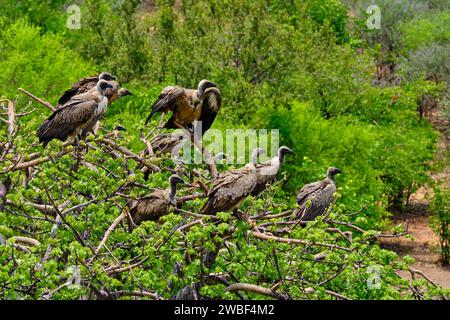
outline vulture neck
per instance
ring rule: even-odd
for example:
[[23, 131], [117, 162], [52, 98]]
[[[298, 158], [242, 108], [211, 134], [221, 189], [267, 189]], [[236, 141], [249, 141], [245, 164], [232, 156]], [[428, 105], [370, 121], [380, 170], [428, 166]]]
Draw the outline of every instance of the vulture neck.
[[327, 177], [326, 178], [330, 180], [334, 183], [335, 183], [334, 175], [327, 173]]
[[252, 153], [252, 162], [250, 162], [254, 165], [256, 165], [258, 161], [259, 155], [260, 155], [259, 150], [254, 150]]
[[177, 184], [176, 182], [172, 182], [170, 183], [169, 194], [169, 198], [172, 204], [176, 203], [176, 198]]
[[278, 151], [278, 158], [280, 166], [282, 164], [284, 160], [284, 156], [285, 156], [282, 152]]
[[205, 90], [201, 89], [198, 89], [197, 95], [198, 99], [202, 101], [204, 99], [205, 95]]
[[96, 87], [99, 94], [102, 98], [105, 96], [105, 92], [104, 91], [98, 83], [97, 87]]

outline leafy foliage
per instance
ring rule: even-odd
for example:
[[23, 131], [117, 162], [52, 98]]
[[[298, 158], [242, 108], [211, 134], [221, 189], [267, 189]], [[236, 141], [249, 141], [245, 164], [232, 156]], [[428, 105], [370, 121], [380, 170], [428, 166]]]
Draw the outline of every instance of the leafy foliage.
[[[82, 164], [77, 172], [71, 169], [75, 163], [73, 147], [54, 141], [43, 151], [33, 133], [49, 112], [37, 103], [27, 108], [23, 96], [14, 104], [18, 118], [12, 134], [7, 123], [0, 122], [0, 181], [11, 178], [12, 188], [0, 205], [0, 251], [0, 298], [33, 299], [124, 298], [128, 297], [169, 298], [196, 291], [205, 298], [237, 299], [239, 295], [226, 289], [239, 282], [261, 285], [294, 299], [332, 299], [338, 295], [359, 299], [393, 299], [440, 298], [449, 292], [422, 280], [410, 282], [398, 276], [396, 271], [409, 270], [410, 258], [399, 259], [395, 253], [379, 248], [376, 241], [381, 232], [401, 234], [401, 229], [388, 230], [388, 207], [393, 204], [405, 205], [411, 192], [427, 181], [437, 135], [429, 123], [417, 116], [416, 108], [422, 95], [439, 96], [444, 89], [443, 84], [425, 80], [426, 73], [448, 74], [443, 58], [448, 30], [441, 20], [446, 14], [427, 13], [416, 18], [409, 9], [404, 11], [405, 1], [385, 1], [386, 5], [395, 2], [398, 8], [383, 15], [384, 30], [370, 34], [356, 27], [341, 1], [268, 1], [264, 0], [158, 1], [147, 7], [140, 1], [82, 1], [82, 30], [66, 30], [63, 3], [48, 1], [19, 1], [17, 7], [9, 0], [0, 16], [0, 93], [13, 99], [17, 94], [17, 87], [22, 87], [52, 103], [77, 79], [105, 70], [113, 72], [134, 95], [110, 105], [99, 136], [82, 141]], [[146, 222], [130, 232], [122, 220], [100, 246], [115, 219], [126, 213], [132, 201], [146, 195], [153, 189], [167, 187], [167, 178], [174, 169], [195, 184], [199, 180], [208, 185], [210, 179], [194, 177], [193, 168], [208, 176], [205, 165], [192, 165], [182, 168], [165, 158], [147, 159], [162, 170], [146, 181], [138, 167], [146, 145], [139, 139], [141, 131], [148, 132], [143, 122], [160, 90], [169, 83], [194, 88], [203, 77], [219, 83], [224, 105], [213, 127], [224, 131], [228, 128], [275, 128], [280, 130], [282, 142], [296, 151], [283, 167], [282, 178], [260, 197], [248, 199], [241, 208], [251, 219], [241, 219], [227, 212], [204, 218], [196, 215], [204, 202], [202, 193], [184, 203], [182, 212], [173, 212], [156, 222]], [[337, 180], [339, 198], [328, 219], [321, 218], [305, 228], [283, 229], [284, 217], [263, 219], [262, 214], [275, 215], [295, 207], [295, 193], [306, 183], [321, 179], [330, 165], [341, 168], [343, 173]], [[389, 86], [374, 85], [375, 62], [379, 59], [379, 43], [382, 49], [391, 48], [388, 57], [393, 61], [404, 59], [404, 74], [417, 74]], [[126, 156], [105, 143], [106, 139], [135, 153], [135, 157]], [[441, 8], [444, 2], [430, 1], [419, 9], [424, 12]], [[119, 136], [109, 135], [119, 123], [128, 129]], [[23, 168], [16, 165], [39, 159], [39, 164]], [[261, 231], [284, 239], [261, 239]], [[182, 189], [180, 195], [188, 196], [201, 190]], [[263, 295], [245, 292], [245, 298], [260, 299]], [[212, 252], [218, 255], [209, 265], [205, 257]], [[20, 237], [34, 238], [38, 243], [24, 243]], [[2, 99], [2, 114], [10, 102]], [[424, 64], [430, 55], [435, 67]], [[235, 166], [221, 165], [221, 171]], [[444, 212], [440, 203], [435, 212]]]

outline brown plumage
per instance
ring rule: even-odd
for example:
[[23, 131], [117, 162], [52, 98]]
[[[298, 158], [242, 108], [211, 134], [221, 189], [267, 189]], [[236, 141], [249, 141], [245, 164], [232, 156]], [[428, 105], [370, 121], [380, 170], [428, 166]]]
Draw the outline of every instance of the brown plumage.
[[[68, 105], [72, 105], [81, 96], [85, 97], [85, 95], [94, 92], [92, 89], [96, 86], [99, 80], [105, 80], [113, 86], [104, 90], [104, 94], [108, 99], [108, 105], [122, 97], [133, 94], [128, 89], [121, 87], [114, 76], [106, 72], [102, 72], [100, 75], [84, 78], [72, 85], [71, 89], [67, 90], [59, 100], [56, 109], [66, 108]], [[83, 137], [90, 133], [96, 133], [99, 127], [99, 120], [103, 117], [105, 110], [95, 118], [91, 119], [91, 123], [87, 124], [81, 135]]]
[[190, 141], [190, 137], [185, 134], [172, 134], [163, 134], [159, 135], [152, 140], [151, 144], [153, 151], [155, 155], [159, 155], [167, 153], [173, 154], [177, 154], [182, 146], [183, 142]]
[[2, 211], [6, 203], [6, 197], [8, 193], [10, 190], [12, 183], [11, 177], [9, 175], [7, 178], [2, 181], [1, 179], [0, 182], [0, 212]]
[[11, 177], [9, 176], [3, 181], [0, 180], [0, 199], [4, 199], [8, 193], [12, 183]]
[[221, 107], [221, 96], [219, 90], [215, 84], [207, 80], [201, 80], [197, 90], [192, 89], [188, 89], [172, 86], [167, 87], [162, 90], [160, 95], [152, 107], [152, 111], [147, 118], [145, 123], [147, 124], [154, 114], [160, 112], [166, 113], [172, 111], [172, 116], [165, 125], [164, 127], [169, 129], [182, 128], [194, 131], [194, 121], [201, 121], [202, 130], [198, 133], [203, 135], [211, 126]]
[[130, 214], [134, 224], [138, 225], [144, 221], [152, 220], [153, 221], [158, 220], [162, 216], [168, 214], [171, 206], [176, 206], [176, 189], [178, 183], [186, 183], [183, 179], [177, 175], [172, 175], [169, 179], [169, 188], [165, 190], [157, 189], [150, 194], [132, 203], [130, 210]]
[[336, 186], [334, 176], [337, 174], [342, 172], [338, 169], [330, 166], [327, 171], [327, 177], [323, 180], [305, 185], [300, 191], [297, 196], [297, 202], [299, 206], [295, 211], [294, 209], [293, 217], [296, 219], [300, 219], [303, 221], [312, 221], [318, 216], [323, 215], [333, 201], [333, 197], [336, 190]]
[[133, 94], [129, 90], [125, 88], [121, 88], [115, 77], [110, 74], [106, 72], [103, 72], [99, 75], [84, 78], [80, 80], [76, 83], [72, 85], [72, 88], [64, 92], [64, 93], [60, 98], [56, 107], [57, 110], [62, 107], [66, 104], [73, 98], [79, 95], [86, 93], [92, 89], [96, 86], [99, 80], [105, 80], [110, 82], [114, 86], [111, 88], [107, 88], [105, 91], [105, 95], [110, 103], [124, 96]]
[[287, 154], [291, 154], [294, 152], [286, 146], [283, 146], [279, 148], [277, 156], [266, 162], [261, 164], [255, 164], [256, 170], [256, 183], [255, 187], [252, 192], [252, 196], [257, 196], [264, 191], [268, 184], [270, 184], [274, 182], [278, 174], [280, 168], [284, 160], [284, 156]]
[[[252, 157], [252, 162], [241, 168], [228, 171], [221, 174], [215, 179], [214, 179], [212, 188], [209, 192], [207, 201], [201, 210], [201, 214], [214, 214], [218, 212], [233, 210], [238, 209], [246, 197], [250, 195], [256, 185], [256, 173], [255, 166], [253, 162], [255, 156]], [[253, 154], [257, 153], [262, 149], [256, 149]]]
[[64, 141], [69, 137], [76, 137], [84, 131], [89, 130], [91, 125], [97, 121], [99, 116], [104, 113], [108, 105], [108, 100], [105, 94], [105, 89], [113, 87], [107, 80], [100, 80], [94, 88], [83, 94], [74, 97], [62, 107], [54, 112], [39, 128], [37, 132], [40, 141], [46, 146], [51, 140], [56, 139]]
[[[150, 142], [154, 156], [159, 156], [170, 153], [173, 156], [177, 156], [183, 146], [183, 142], [190, 141], [190, 138], [185, 134], [178, 134], [169, 133], [165, 134], [161, 134], [157, 136]], [[150, 172], [149, 168], [139, 164], [138, 168], [144, 175], [144, 180], [148, 180]], [[143, 153], [144, 156], [148, 156], [150, 151], [146, 148]]]

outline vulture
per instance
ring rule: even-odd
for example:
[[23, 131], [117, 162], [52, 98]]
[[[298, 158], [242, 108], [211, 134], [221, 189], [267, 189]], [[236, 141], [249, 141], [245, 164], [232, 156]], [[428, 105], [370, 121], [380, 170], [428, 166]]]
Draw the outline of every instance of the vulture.
[[162, 134], [157, 136], [152, 140], [151, 144], [153, 151], [155, 155], [159, 155], [167, 153], [174, 154], [178, 154], [183, 144], [183, 142], [190, 141], [190, 137], [185, 134], [174, 134], [168, 133], [170, 134]]
[[130, 209], [130, 213], [133, 223], [137, 225], [145, 221], [151, 220], [152, 221], [158, 220], [160, 217], [169, 213], [170, 206], [177, 206], [176, 192], [178, 183], [187, 184], [179, 175], [173, 174], [169, 179], [169, 188], [165, 190], [157, 189], [150, 194], [134, 202]]
[[[180, 150], [183, 146], [183, 143], [191, 140], [188, 136], [184, 134], [175, 134], [169, 133], [167, 134], [162, 134], [157, 136], [151, 141], [151, 145], [154, 155], [158, 156], [169, 153], [173, 156], [179, 155]], [[138, 167], [144, 174], [144, 179], [147, 181], [149, 177], [150, 171], [147, 167], [141, 165]], [[148, 156], [150, 151], [146, 148], [143, 154], [144, 156]]]
[[334, 178], [335, 175], [341, 173], [341, 170], [331, 166], [327, 171], [326, 178], [323, 180], [307, 184], [301, 189], [297, 196], [297, 202], [299, 206], [294, 212], [293, 215], [296, 219], [300, 219], [303, 221], [311, 221], [325, 212], [333, 200], [333, 196], [336, 191], [336, 186]]
[[8, 176], [4, 181], [0, 181], [0, 199], [4, 199], [8, 193], [12, 183], [11, 178]]
[[97, 83], [95, 87], [85, 93], [76, 96], [63, 106], [55, 111], [49, 118], [44, 121], [37, 131], [37, 135], [45, 147], [51, 140], [56, 139], [64, 141], [69, 137], [77, 139], [78, 136], [92, 129], [99, 117], [104, 114], [108, 105], [108, 99], [105, 95], [105, 89], [114, 87], [111, 83], [103, 79]]
[[[214, 214], [218, 212], [233, 210], [237, 210], [248, 195], [249, 196], [256, 185], [256, 172], [254, 162], [250, 163], [239, 169], [230, 170], [221, 174], [215, 179], [214, 179], [212, 188], [209, 192], [207, 201], [201, 210], [201, 214]], [[252, 161], [261, 153], [263, 149], [257, 148], [252, 152]]]
[[172, 115], [163, 128], [171, 129], [180, 128], [188, 129], [190, 132], [194, 132], [194, 121], [201, 121], [202, 128], [201, 133], [202, 136], [211, 126], [221, 107], [221, 97], [220, 92], [215, 83], [203, 79], [198, 85], [198, 89], [189, 89], [173, 86], [169, 86], [163, 89], [155, 103], [153, 104], [151, 112], [147, 118], [145, 123], [147, 124], [154, 114], [159, 112], [166, 113], [170, 111]]
[[270, 160], [264, 163], [260, 164], [256, 164], [255, 159], [256, 175], [256, 185], [251, 194], [253, 196], [257, 196], [263, 192], [268, 184], [271, 184], [276, 178], [279, 170], [284, 160], [284, 156], [287, 154], [292, 154], [293, 152], [291, 149], [285, 146], [281, 146], [278, 151], [278, 155], [274, 157]]
[[[99, 80], [105, 80], [109, 82], [112, 86], [111, 88], [105, 88], [104, 94], [108, 99], [108, 105], [112, 102], [124, 96], [131, 95], [133, 94], [127, 89], [120, 86], [115, 77], [110, 74], [106, 72], [102, 72], [100, 75], [81, 79], [80, 81], [72, 85], [72, 88], [68, 90], [62, 95], [57, 104], [56, 109], [60, 109], [66, 107], [66, 105], [70, 104], [80, 96], [86, 93], [95, 88]], [[95, 133], [98, 131], [99, 125], [99, 121], [102, 117], [103, 113], [98, 115], [97, 119], [92, 119], [92, 122], [86, 126], [86, 130], [83, 130], [81, 136], [84, 137], [90, 132]]]
[[3, 181], [0, 180], [0, 211], [2, 211], [4, 206], [6, 203], [6, 197], [11, 187], [12, 182], [10, 177], [9, 176]]
[[96, 86], [98, 81], [103, 79], [112, 83], [114, 88], [109, 88], [105, 90], [105, 95], [108, 99], [109, 104], [123, 96], [130, 95], [132, 94], [128, 89], [124, 88], [119, 88], [119, 84], [114, 76], [106, 72], [102, 72], [100, 75], [89, 77], [84, 78], [80, 80], [76, 83], [72, 85], [72, 88], [64, 92], [64, 94], [59, 98], [56, 110], [62, 107], [66, 104], [73, 98], [77, 96], [85, 93], [92, 89]]

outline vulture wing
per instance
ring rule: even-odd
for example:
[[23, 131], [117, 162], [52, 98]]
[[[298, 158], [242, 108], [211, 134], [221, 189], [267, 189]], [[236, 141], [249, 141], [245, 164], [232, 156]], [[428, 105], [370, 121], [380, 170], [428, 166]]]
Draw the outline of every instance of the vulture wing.
[[[333, 199], [333, 195], [336, 191], [336, 187], [334, 183], [326, 180], [314, 183], [313, 183], [306, 186], [301, 190], [299, 195], [302, 194], [301, 202], [297, 196], [297, 200], [300, 206], [300, 211], [299, 213], [303, 214], [302, 220], [309, 221], [320, 215], [322, 215], [331, 203]], [[302, 192], [307, 186], [308, 192]]]
[[325, 186], [325, 181], [317, 181], [319, 182], [315, 182], [304, 185], [302, 189], [299, 192], [297, 196], [297, 202], [300, 206], [301, 205], [306, 201], [309, 196], [313, 194], [319, 190], [324, 188]]
[[85, 93], [86, 92], [93, 88], [97, 84], [98, 80], [98, 76], [92, 76], [94, 77], [89, 77], [83, 78], [76, 83], [72, 85], [72, 88], [64, 92], [64, 94], [59, 98], [57, 108], [58, 109], [68, 102], [71, 98], [79, 94]]
[[208, 200], [205, 204], [201, 211], [202, 214], [211, 214], [232, 209], [247, 197], [252, 191], [256, 184], [255, 174], [250, 167], [244, 167], [240, 169], [229, 171], [215, 179], [213, 183], [213, 187], [210, 191]]
[[221, 95], [219, 89], [213, 87], [206, 90], [205, 95], [201, 109], [200, 121], [202, 121], [202, 137], [206, 131], [211, 127], [220, 109], [221, 105]]
[[176, 104], [178, 99], [184, 95], [184, 89], [178, 87], [170, 86], [165, 88], [164, 88], [155, 103], [153, 104], [151, 112], [147, 118], [145, 124], [147, 124], [154, 114], [158, 112], [168, 112], [169, 110], [173, 110]]
[[267, 186], [267, 184], [273, 183], [276, 178], [278, 173], [278, 169], [277, 168], [272, 162], [273, 161], [268, 161], [268, 162], [256, 165], [256, 183], [255, 187], [252, 192], [252, 196], [257, 196], [264, 191]]
[[166, 190], [157, 190], [149, 195], [138, 200], [133, 206], [130, 210], [130, 213], [134, 223], [137, 224], [147, 220], [156, 220], [160, 217], [168, 213], [169, 208], [169, 204], [166, 198]]
[[57, 110], [40, 126], [37, 132], [40, 142], [44, 142], [44, 146], [53, 139], [58, 139], [62, 141], [66, 140], [68, 136], [74, 133], [76, 129], [86, 123], [94, 116], [98, 105], [95, 100], [82, 101], [78, 100], [64, 106], [64, 107]]

